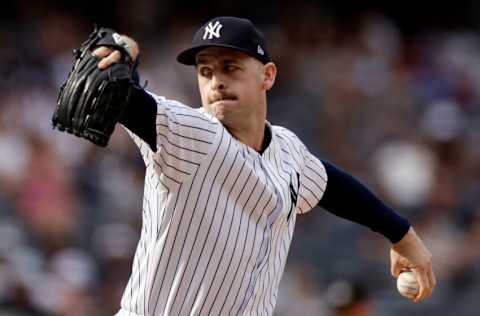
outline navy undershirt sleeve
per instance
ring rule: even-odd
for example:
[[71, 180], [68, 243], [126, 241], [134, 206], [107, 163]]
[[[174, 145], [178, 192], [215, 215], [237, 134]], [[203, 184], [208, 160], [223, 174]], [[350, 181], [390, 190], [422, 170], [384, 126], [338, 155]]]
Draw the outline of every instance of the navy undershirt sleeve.
[[408, 231], [410, 227], [409, 221], [402, 217], [373, 194], [366, 186], [349, 174], [330, 163], [326, 161], [321, 160], [325, 167], [328, 178], [327, 186], [323, 196], [318, 205], [335, 215], [368, 227], [372, 230], [381, 233], [393, 243], [399, 242]]
[[119, 122], [143, 140], [150, 146], [152, 150], [156, 151], [156, 122], [157, 106], [155, 101], [152, 96], [147, 93], [144, 89], [138, 86], [135, 86], [130, 97], [126, 108]]

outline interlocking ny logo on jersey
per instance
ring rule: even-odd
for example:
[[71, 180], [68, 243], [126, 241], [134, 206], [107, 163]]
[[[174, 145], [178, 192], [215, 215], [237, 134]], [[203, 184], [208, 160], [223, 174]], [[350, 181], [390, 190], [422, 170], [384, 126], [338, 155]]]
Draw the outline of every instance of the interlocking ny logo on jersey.
[[203, 40], [207, 40], [207, 35], [209, 40], [213, 38], [213, 37], [218, 38], [221, 36], [220, 31], [223, 25], [218, 21], [216, 21], [215, 24], [212, 24], [212, 22], [208, 22], [210, 23], [205, 27], [205, 32], [203, 38]]
[[290, 219], [292, 212], [296, 206], [297, 202], [298, 194], [300, 185], [300, 181], [299, 174], [300, 173], [296, 172], [297, 182], [297, 187], [295, 191], [295, 189], [293, 176], [291, 176], [291, 180], [289, 188], [290, 188], [291, 200], [292, 201], [291, 205], [290, 210], [287, 216], [287, 221]]

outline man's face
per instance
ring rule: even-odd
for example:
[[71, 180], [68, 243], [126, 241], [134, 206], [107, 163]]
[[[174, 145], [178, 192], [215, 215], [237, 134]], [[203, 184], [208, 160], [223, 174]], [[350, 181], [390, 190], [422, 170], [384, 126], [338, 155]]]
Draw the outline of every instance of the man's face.
[[198, 53], [196, 57], [197, 64], [196, 68], [200, 92], [203, 106], [205, 110], [213, 115], [228, 127], [235, 128], [240, 128], [248, 124], [249, 120], [265, 120], [266, 114], [266, 91], [272, 86], [265, 83], [265, 72], [264, 65], [256, 59], [244, 53], [229, 48], [211, 47], [203, 50]]

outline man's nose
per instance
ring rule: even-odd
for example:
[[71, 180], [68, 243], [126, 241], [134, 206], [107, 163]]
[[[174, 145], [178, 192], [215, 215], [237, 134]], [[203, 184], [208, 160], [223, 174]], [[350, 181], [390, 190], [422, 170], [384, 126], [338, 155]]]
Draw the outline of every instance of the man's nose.
[[223, 90], [226, 88], [226, 84], [222, 77], [218, 75], [213, 75], [211, 80], [212, 90]]

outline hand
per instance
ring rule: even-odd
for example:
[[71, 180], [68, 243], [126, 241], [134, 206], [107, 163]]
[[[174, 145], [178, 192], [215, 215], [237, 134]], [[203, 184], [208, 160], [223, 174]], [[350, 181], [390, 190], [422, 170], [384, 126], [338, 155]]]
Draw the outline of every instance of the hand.
[[[98, 69], [106, 69], [111, 65], [120, 61], [121, 55], [120, 51], [112, 49], [111, 47], [104, 46], [100, 46], [91, 53], [102, 59], [101, 60], [98, 65]], [[126, 35], [122, 35], [123, 39], [128, 45], [130, 56], [134, 62], [138, 56], [139, 52], [139, 47], [136, 41]]]
[[436, 279], [433, 271], [432, 262], [432, 256], [430, 252], [416, 234], [412, 227], [411, 227], [405, 236], [398, 242], [393, 245], [390, 252], [391, 264], [391, 273], [396, 279], [402, 271], [412, 271], [414, 274], [420, 286], [420, 290], [418, 294], [414, 299], [414, 302], [419, 302], [430, 296], [436, 284]]

